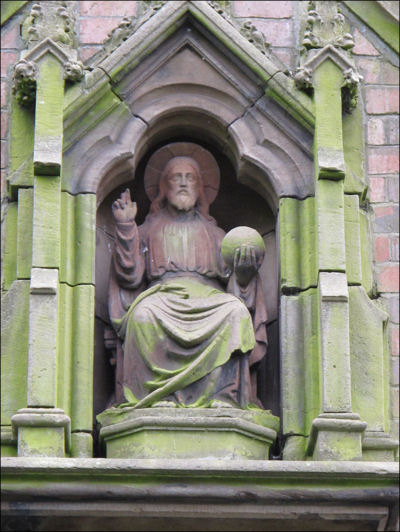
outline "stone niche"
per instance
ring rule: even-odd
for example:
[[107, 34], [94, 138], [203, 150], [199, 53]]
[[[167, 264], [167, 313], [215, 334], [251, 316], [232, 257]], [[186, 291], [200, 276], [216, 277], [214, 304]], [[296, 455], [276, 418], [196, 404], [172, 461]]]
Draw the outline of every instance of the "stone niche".
[[[108, 280], [113, 246], [114, 224], [111, 213], [111, 204], [128, 187], [138, 206], [138, 224], [142, 223], [149, 208], [149, 201], [144, 190], [143, 177], [147, 161], [158, 148], [172, 142], [195, 142], [211, 152], [219, 165], [221, 176], [219, 192], [209, 211], [225, 231], [240, 225], [253, 226], [262, 236], [266, 246], [266, 254], [260, 273], [263, 281], [268, 317], [268, 354], [258, 369], [258, 395], [264, 407], [275, 416], [280, 416], [281, 408], [280, 398], [279, 285], [280, 258], [279, 243], [279, 220], [280, 198], [287, 197], [302, 200], [313, 195], [312, 138], [308, 130], [297, 122], [266, 93], [266, 82], [211, 34], [207, 28], [188, 15], [180, 20], [179, 28], [160, 45], [151, 44], [146, 54], [136, 51], [134, 39], [144, 38], [136, 33], [96, 67], [91, 74], [94, 88], [106, 82], [102, 77], [104, 69], [113, 81], [112, 93], [101, 98], [99, 113], [104, 112], [104, 104], [108, 104], [106, 118], [96, 122], [80, 138], [72, 124], [79, 119], [79, 109], [74, 116], [72, 104], [69, 113], [70, 124], [64, 141], [67, 146], [64, 178], [72, 194], [97, 194], [96, 235], [96, 274], [94, 376], [94, 418], [113, 404], [116, 361], [115, 342], [110, 326], [107, 305]], [[261, 54], [257, 57], [272, 76], [278, 69]], [[243, 46], [254, 54], [253, 46], [244, 39]], [[277, 446], [270, 452], [280, 454]]]
[[[182, 127], [182, 135], [178, 137], [166, 136], [166, 142], [194, 142], [210, 151], [217, 160], [221, 174], [219, 193], [210, 208], [210, 213], [225, 232], [237, 226], [249, 226], [255, 229], [262, 235], [266, 248], [266, 253], [260, 270], [268, 315], [268, 354], [260, 363], [257, 372], [258, 395], [265, 409], [270, 410], [274, 416], [279, 416], [280, 409], [279, 376], [278, 299], [278, 255], [276, 239], [276, 216], [264, 198], [249, 187], [237, 181], [235, 169], [229, 159], [211, 141], [210, 135], [203, 135], [192, 129], [190, 137], [184, 134], [186, 128]], [[149, 201], [144, 190], [143, 175], [148, 159], [163, 143], [159, 143], [143, 157], [130, 181], [114, 189], [102, 202], [97, 211], [96, 234], [97, 249], [96, 260], [95, 363], [94, 416], [115, 402], [120, 403], [121, 396], [114, 388], [114, 384], [118, 367], [118, 355], [115, 335], [109, 321], [107, 303], [111, 256], [114, 248], [114, 221], [112, 216], [111, 205], [128, 186], [138, 206], [137, 224], [141, 225], [149, 209]], [[183, 442], [183, 433], [189, 434], [186, 448], [190, 448], [190, 435], [196, 438], [194, 428], [199, 425], [198, 434], [207, 430], [207, 440], [216, 449], [216, 456], [229, 455], [227, 440], [230, 433], [233, 440], [240, 438], [248, 440], [253, 447], [261, 446], [259, 451], [232, 441], [232, 456], [240, 457], [244, 453], [259, 459], [268, 459], [268, 450], [275, 440], [278, 427], [276, 417], [272, 417], [259, 426], [253, 423], [254, 433], [251, 429], [252, 414], [243, 417], [243, 412], [237, 411], [237, 426], [230, 427], [235, 417], [229, 410], [214, 412], [204, 427], [201, 427], [200, 411], [185, 412], [153, 408], [143, 413], [145, 426], [155, 416], [166, 421], [166, 425], [158, 430], [171, 435], [171, 428], [180, 423], [178, 441]], [[138, 432], [136, 416], [133, 412], [126, 416], [125, 424], [132, 422]], [[223, 414], [226, 419], [227, 427], [216, 427], [215, 423]], [[107, 425], [107, 433], [101, 441], [113, 439], [111, 427]], [[156, 446], [159, 456], [168, 457], [162, 446]], [[122, 422], [122, 412], [117, 412], [114, 423]], [[118, 451], [109, 450], [106, 456], [119, 457]], [[223, 439], [220, 446], [216, 439], [223, 429]], [[150, 445], [147, 452], [138, 456], [150, 458], [148, 454], [154, 446]], [[110, 415], [102, 415], [100, 419], [110, 421]], [[154, 443], [156, 435], [153, 429], [150, 439]], [[205, 456], [211, 451], [202, 445]], [[193, 112], [193, 123], [200, 122]], [[142, 450], [147, 449], [144, 441]], [[177, 421], [182, 413], [182, 420]], [[215, 438], [210, 437], [214, 431]]]

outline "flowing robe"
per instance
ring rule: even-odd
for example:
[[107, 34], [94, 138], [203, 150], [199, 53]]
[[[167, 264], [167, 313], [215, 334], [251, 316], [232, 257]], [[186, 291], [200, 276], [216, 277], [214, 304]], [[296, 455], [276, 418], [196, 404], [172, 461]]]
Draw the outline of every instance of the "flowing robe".
[[[251, 399], [250, 365], [260, 360], [265, 353], [266, 340], [265, 325], [266, 318], [259, 278], [254, 278], [248, 287], [241, 288], [231, 279], [230, 288], [235, 295], [223, 291], [230, 273], [221, 256], [220, 249], [224, 233], [215, 223], [195, 210], [188, 213], [173, 213], [167, 207], [156, 214], [149, 215], [143, 225], [138, 228], [135, 223], [116, 223], [116, 247], [113, 259], [113, 274], [111, 279], [109, 308], [113, 324], [123, 343], [123, 384], [131, 403], [143, 408], [166, 399], [184, 406], [208, 406], [214, 398], [238, 406], [246, 406]], [[254, 329], [249, 308], [256, 320]]]

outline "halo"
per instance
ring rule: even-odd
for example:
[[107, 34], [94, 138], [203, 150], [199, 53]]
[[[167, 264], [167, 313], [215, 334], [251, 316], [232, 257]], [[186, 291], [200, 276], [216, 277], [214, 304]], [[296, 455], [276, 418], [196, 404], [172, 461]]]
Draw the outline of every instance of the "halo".
[[163, 170], [170, 159], [177, 156], [185, 156], [193, 158], [199, 165], [203, 182], [205, 195], [210, 205], [215, 199], [219, 190], [220, 178], [220, 173], [218, 165], [213, 155], [208, 151], [197, 144], [188, 142], [176, 142], [164, 146], [156, 151], [150, 158], [146, 167], [144, 178], [144, 183], [146, 194], [152, 202], [157, 196], [160, 177]]

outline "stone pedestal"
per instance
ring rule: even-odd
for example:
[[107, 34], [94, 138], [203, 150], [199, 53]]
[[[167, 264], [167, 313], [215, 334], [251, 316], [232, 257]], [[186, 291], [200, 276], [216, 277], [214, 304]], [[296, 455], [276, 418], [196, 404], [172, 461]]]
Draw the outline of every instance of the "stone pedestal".
[[366, 422], [360, 421], [360, 415], [352, 413], [334, 413], [330, 414], [321, 414], [313, 421], [308, 445], [307, 454], [315, 460], [362, 460], [362, 436], [367, 426]]
[[63, 457], [69, 451], [70, 443], [70, 418], [65, 414], [63, 410], [55, 408], [25, 408], [20, 410], [11, 419], [14, 433], [17, 438], [17, 442], [18, 456], [40, 456]]
[[395, 455], [399, 444], [398, 440], [392, 439], [388, 433], [376, 431], [366, 431], [362, 442], [363, 460], [366, 461], [396, 461]]
[[266, 411], [256, 410], [243, 410], [232, 408], [204, 409], [164, 408], [135, 409], [128, 407], [108, 409], [96, 418], [101, 423], [100, 440], [107, 458], [215, 458], [231, 460], [237, 459], [260, 460], [268, 460], [270, 447], [274, 443], [279, 427], [279, 419]]

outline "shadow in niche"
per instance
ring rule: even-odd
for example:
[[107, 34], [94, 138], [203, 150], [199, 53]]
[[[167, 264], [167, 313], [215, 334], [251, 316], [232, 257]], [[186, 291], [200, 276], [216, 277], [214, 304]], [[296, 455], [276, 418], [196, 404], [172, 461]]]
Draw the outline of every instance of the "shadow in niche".
[[[266, 201], [253, 190], [237, 182], [234, 169], [228, 158], [215, 147], [203, 141], [187, 137], [168, 139], [168, 142], [195, 142], [200, 144], [214, 155], [220, 167], [221, 179], [218, 196], [210, 207], [210, 213], [216, 220], [218, 225], [227, 232], [234, 227], [245, 225], [255, 228], [263, 236], [266, 246], [266, 255], [260, 273], [262, 278], [268, 313], [268, 353], [258, 366], [258, 395], [265, 409], [271, 410], [274, 415], [280, 416], [278, 310], [278, 266], [275, 233], [275, 218]], [[114, 223], [111, 208], [112, 204], [127, 187], [130, 191], [132, 199], [138, 203], [137, 225], [142, 224], [149, 210], [150, 202], [145, 193], [143, 180], [145, 168], [150, 157], [156, 150], [167, 143], [164, 141], [156, 146], [144, 156], [138, 165], [134, 181], [131, 176], [126, 176], [125, 184], [114, 189], [104, 200], [98, 208], [96, 226], [96, 295], [95, 328], [94, 385], [94, 417], [109, 406], [114, 391], [115, 365], [110, 348], [110, 342], [105, 341], [104, 335], [110, 327], [107, 305], [108, 283], [113, 245]], [[278, 455], [280, 449], [274, 449], [273, 454]]]

